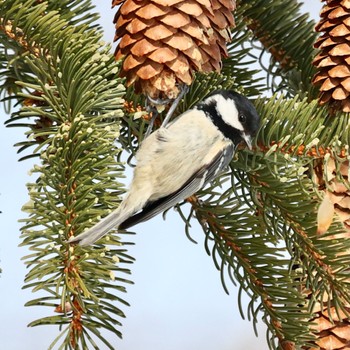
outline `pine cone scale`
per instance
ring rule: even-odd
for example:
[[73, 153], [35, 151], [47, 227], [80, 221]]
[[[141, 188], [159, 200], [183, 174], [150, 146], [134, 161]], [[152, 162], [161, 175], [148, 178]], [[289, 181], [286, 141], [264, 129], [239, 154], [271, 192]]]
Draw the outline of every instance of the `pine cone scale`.
[[324, 57], [317, 62], [318, 66], [322, 68], [323, 67], [327, 67], [334, 66], [338, 65], [342, 63], [342, 60], [336, 57], [331, 57], [327, 56], [325, 57]]
[[165, 39], [163, 42], [171, 47], [180, 51], [184, 51], [189, 49], [195, 45], [195, 44], [192, 38], [186, 34], [177, 33], [172, 36]]
[[161, 73], [163, 68], [164, 67], [160, 64], [155, 62], [149, 61], [148, 60], [147, 64], [144, 64], [136, 70], [137, 75], [142, 79], [147, 80], [148, 80]]
[[190, 17], [186, 14], [182, 12], [178, 11], [179, 12], [173, 11], [175, 12], [171, 13], [164, 17], [160, 19], [161, 22], [166, 25], [176, 29], [181, 28], [189, 24], [191, 21]]
[[208, 17], [203, 13], [204, 14], [200, 14], [202, 15], [196, 17], [195, 20], [199, 22], [202, 26], [208, 30], [210, 30], [211, 23]]
[[339, 6], [341, 7], [338, 7], [334, 10], [331, 11], [328, 16], [331, 19], [337, 19], [342, 17], [345, 16], [349, 15], [350, 12], [345, 9], [346, 8]]
[[350, 34], [350, 31], [345, 24], [342, 23], [334, 28], [329, 32], [332, 36], [336, 37], [341, 36], [339, 37], [345, 36], [349, 34]]
[[144, 57], [140, 57], [129, 55], [125, 60], [124, 64], [129, 68], [127, 69], [133, 69], [138, 66], [142, 64], [146, 61], [146, 58]]
[[350, 55], [350, 44], [348, 43], [342, 43], [344, 44], [339, 44], [334, 47], [329, 53], [332, 55], [337, 56], [346, 56]]
[[[122, 16], [126, 16], [130, 13], [133, 13], [139, 9], [146, 4], [147, 4], [147, 2], [146, 0], [139, 2], [141, 1], [126, 0], [120, 8], [120, 13]], [[119, 1], [120, 4], [123, 1]], [[112, 6], [116, 6], [114, 5], [112, 4]]]
[[155, 41], [162, 40], [173, 36], [176, 32], [176, 30], [162, 24], [159, 24], [145, 30], [144, 33], [146, 37]]
[[136, 42], [131, 49], [131, 53], [135, 56], [145, 56], [151, 53], [157, 49], [161, 48], [161, 45], [155, 42], [144, 38], [144, 39], [141, 40]]
[[198, 27], [198, 26], [193, 23], [189, 23], [181, 28], [182, 31], [187, 34], [191, 37], [198, 40], [199, 41], [204, 44], [207, 45], [210, 43], [204, 33], [203, 28]]
[[155, 21], [153, 20], [141, 20], [138, 18], [134, 18], [136, 19], [131, 20], [127, 26], [126, 27], [126, 32], [128, 32], [131, 34], [136, 34], [151, 27], [155, 24]]
[[226, 9], [227, 9], [232, 12], [233, 11], [235, 10], [236, 6], [235, 2], [234, 2], [230, 0], [219, 0], [219, 1], [225, 10]]
[[171, 71], [175, 72], [177, 76], [184, 77], [190, 75], [190, 71], [188, 61], [186, 57], [182, 54], [180, 54], [177, 59], [172, 61], [168, 63], [166, 63], [168, 67], [169, 67]]
[[338, 65], [333, 68], [329, 70], [329, 75], [334, 78], [338, 77], [341, 78], [347, 77], [350, 76], [350, 68], [346, 65]]
[[182, 52], [187, 56], [187, 57], [191, 59], [192, 64], [198, 69], [196, 70], [201, 70], [201, 63], [203, 59], [202, 55], [200, 51], [197, 47], [193, 47], [191, 48]]
[[169, 8], [161, 5], [155, 5], [154, 3], [150, 3], [146, 5], [145, 5], [135, 12], [136, 16], [138, 16], [144, 19], [150, 19], [166, 15], [170, 10]]
[[342, 2], [341, 0], [341, 5], [348, 9], [350, 9], [350, 0], [343, 0]]
[[348, 79], [342, 80], [341, 84], [346, 90], [350, 91], [350, 78], [346, 78]]
[[177, 51], [171, 48], [167, 47], [163, 47], [154, 51], [154, 52], [149, 55], [149, 57], [152, 61], [157, 62], [162, 64], [165, 63], [175, 60], [178, 57], [177, 52]]
[[178, 10], [190, 16], [196, 17], [199, 16], [203, 13], [203, 9], [199, 4], [197, 1], [190, 0], [188, 1], [184, 1], [174, 6], [178, 9]]

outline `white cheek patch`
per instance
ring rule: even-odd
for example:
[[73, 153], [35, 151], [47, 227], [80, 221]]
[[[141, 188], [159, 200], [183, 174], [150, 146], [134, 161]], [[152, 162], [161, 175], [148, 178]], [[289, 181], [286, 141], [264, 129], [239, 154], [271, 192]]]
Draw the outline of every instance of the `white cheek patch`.
[[244, 129], [242, 124], [240, 123], [239, 118], [239, 114], [237, 109], [233, 100], [229, 99], [225, 99], [222, 95], [216, 95], [212, 97], [216, 102], [216, 109], [218, 113], [222, 118], [225, 123], [241, 131], [245, 130]]

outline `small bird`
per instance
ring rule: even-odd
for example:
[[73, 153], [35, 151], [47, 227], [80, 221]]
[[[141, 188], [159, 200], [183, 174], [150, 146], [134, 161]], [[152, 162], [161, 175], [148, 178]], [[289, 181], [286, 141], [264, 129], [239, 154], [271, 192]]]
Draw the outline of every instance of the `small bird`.
[[193, 108], [183, 113], [173, 121], [150, 134], [142, 143], [136, 155], [137, 164], [135, 168], [132, 182], [128, 193], [118, 208], [85, 232], [69, 239], [67, 243], [78, 243], [82, 246], [92, 244], [114, 228], [123, 230], [153, 217], [189, 197], [213, 180], [226, 168], [232, 159], [238, 145], [244, 141], [251, 150], [252, 144], [252, 138], [258, 130], [260, 121], [257, 113], [253, 105], [247, 98], [236, 92], [227, 90], [217, 90], [207, 97]]

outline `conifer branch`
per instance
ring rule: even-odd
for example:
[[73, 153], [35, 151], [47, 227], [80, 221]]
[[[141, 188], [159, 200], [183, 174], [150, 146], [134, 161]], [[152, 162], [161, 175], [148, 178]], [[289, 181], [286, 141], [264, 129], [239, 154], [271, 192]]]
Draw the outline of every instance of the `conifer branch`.
[[[91, 248], [71, 247], [66, 243], [67, 239], [93, 224], [91, 217], [96, 219], [116, 207], [125, 188], [117, 181], [123, 176], [123, 166], [117, 159], [120, 153], [114, 142], [119, 134], [119, 121], [123, 114], [122, 108], [125, 89], [117, 75], [119, 67], [110, 53], [110, 48], [100, 41], [101, 35], [97, 29], [88, 27], [83, 15], [82, 24], [75, 23], [70, 12], [65, 16], [51, 10], [47, 2], [25, 1], [2, 1], [0, 8], [1, 28], [7, 31], [3, 45], [13, 41], [18, 49], [30, 51], [19, 60], [27, 74], [18, 75], [16, 84], [19, 88], [13, 97], [23, 103], [21, 108], [13, 114], [7, 125], [16, 126], [26, 126], [29, 139], [20, 143], [22, 150], [35, 146], [29, 156], [37, 155], [39, 161], [32, 171], [38, 178], [28, 186], [30, 200], [22, 209], [29, 214], [22, 222], [22, 245], [27, 246], [32, 252], [23, 258], [29, 270], [25, 279], [25, 288], [43, 292], [43, 296], [27, 302], [26, 306], [46, 306], [49, 315], [31, 322], [29, 326], [46, 325], [58, 325], [62, 330], [52, 345], [68, 348], [81, 348], [105, 346], [114, 348], [105, 338], [103, 330], [108, 330], [121, 337], [119, 318], [125, 317], [120, 307], [129, 304], [117, 294], [126, 292], [125, 285], [132, 282], [123, 277], [131, 272], [125, 267], [134, 261], [126, 252], [127, 243], [115, 236], [104, 238], [105, 246], [97, 245]], [[86, 6], [85, 11], [90, 9], [89, 2], [83, 2]], [[16, 22], [16, 27], [8, 24]], [[21, 37], [17, 35], [21, 27]], [[81, 7], [77, 14], [82, 15]]]

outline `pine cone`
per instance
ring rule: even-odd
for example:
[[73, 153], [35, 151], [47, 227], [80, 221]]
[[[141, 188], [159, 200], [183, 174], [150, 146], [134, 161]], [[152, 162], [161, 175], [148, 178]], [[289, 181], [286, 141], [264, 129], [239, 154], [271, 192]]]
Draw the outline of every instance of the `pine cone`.
[[[329, 157], [325, 164], [321, 160], [314, 169], [314, 181], [318, 186], [320, 191], [324, 191], [324, 198], [318, 210], [318, 234], [326, 233], [335, 216], [344, 226], [344, 230], [333, 235], [320, 236], [320, 239], [326, 240], [339, 239], [350, 239], [350, 192], [347, 186], [349, 170], [349, 160], [345, 160], [336, 164], [334, 157], [328, 155]], [[313, 345], [303, 347], [302, 350], [339, 350], [350, 349], [350, 320], [344, 312], [340, 308], [336, 309], [332, 294], [322, 293], [322, 300], [318, 300], [314, 303], [313, 310], [315, 317], [310, 320], [312, 333], [317, 337]], [[346, 300], [340, 303], [338, 298], [337, 305], [342, 304], [348, 314], [350, 313], [350, 303]], [[315, 300], [315, 296], [308, 290], [304, 290], [305, 299]], [[348, 254], [349, 250], [340, 254]], [[319, 294], [316, 298], [321, 296]]]
[[113, 0], [112, 7], [121, 4], [116, 14], [114, 21], [116, 29], [115, 41], [120, 40], [115, 53], [116, 59], [124, 58], [121, 75], [127, 77], [127, 85], [135, 84], [135, 92], [142, 92], [153, 98], [174, 98], [178, 93], [178, 84], [191, 84], [194, 71], [208, 72], [221, 70], [221, 58], [227, 55], [226, 43], [230, 40], [229, 30], [234, 24], [232, 12], [235, 7], [235, 0]]
[[333, 110], [341, 110], [345, 112], [350, 112], [350, 0], [327, 0], [321, 11], [321, 17], [320, 22], [315, 26], [316, 31], [325, 33], [316, 41], [314, 46], [322, 51], [314, 59], [313, 64], [319, 69], [312, 80], [314, 84], [320, 85], [320, 90], [319, 101], [321, 105], [329, 103]]
[[[322, 234], [326, 232], [331, 224], [335, 214], [338, 219], [344, 226], [343, 238], [350, 238], [350, 192], [348, 188], [348, 177], [350, 169], [348, 160], [346, 160], [337, 166], [335, 163], [334, 158], [330, 157], [325, 167], [319, 165], [317, 170], [315, 172], [315, 181], [318, 185], [320, 190], [323, 190], [325, 194], [322, 202], [318, 210], [318, 233]], [[337, 175], [341, 175], [342, 179], [341, 181]]]
[[[317, 316], [309, 322], [312, 323], [311, 328], [317, 339], [315, 341], [313, 346], [302, 347], [305, 350], [331, 350], [350, 349], [350, 321], [344, 312], [338, 309], [338, 312], [334, 306], [328, 308], [327, 302], [328, 294], [324, 299], [324, 303], [323, 307], [318, 301], [313, 310]], [[348, 314], [350, 311], [349, 304], [346, 308]]]

